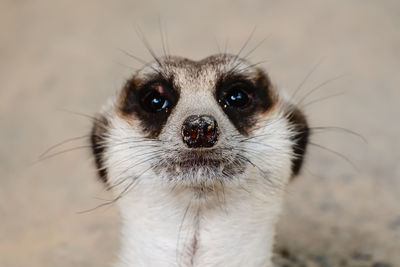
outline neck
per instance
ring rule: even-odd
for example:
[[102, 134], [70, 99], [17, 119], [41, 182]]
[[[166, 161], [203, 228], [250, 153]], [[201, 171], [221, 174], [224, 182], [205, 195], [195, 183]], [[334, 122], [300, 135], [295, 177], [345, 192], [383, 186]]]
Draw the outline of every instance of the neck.
[[124, 197], [120, 201], [121, 214], [123, 221], [123, 241], [120, 260], [118, 267], [147, 266], [159, 267], [164, 266], [174, 266], [178, 267], [200, 266], [204, 267], [215, 266], [271, 266], [270, 260], [274, 238], [275, 226], [281, 204], [281, 191], [272, 189], [254, 180], [252, 184], [240, 185], [229, 185], [222, 188], [215, 187], [213, 191], [200, 193], [188, 188], [173, 189], [167, 185], [148, 181], [140, 183]]

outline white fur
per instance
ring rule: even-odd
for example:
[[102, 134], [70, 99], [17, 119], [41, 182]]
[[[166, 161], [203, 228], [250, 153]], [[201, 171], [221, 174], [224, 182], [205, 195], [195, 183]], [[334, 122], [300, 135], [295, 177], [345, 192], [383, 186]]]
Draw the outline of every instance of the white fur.
[[[246, 185], [246, 190], [239, 187], [235, 188], [225, 188], [225, 196], [216, 197], [205, 204], [201, 200], [195, 199], [190, 192], [181, 192], [177, 194], [172, 194], [170, 189], [166, 186], [153, 181], [147, 181], [137, 187], [134, 193], [128, 195], [120, 201], [121, 212], [123, 220], [123, 242], [121, 254], [121, 261], [117, 266], [123, 267], [140, 266], [249, 266], [270, 266], [270, 260], [274, 236], [274, 230], [281, 203], [281, 195], [273, 192], [266, 194], [264, 185], [256, 181], [251, 185]], [[192, 255], [194, 246], [198, 247], [196, 253]], [[193, 244], [196, 237], [197, 245]]]

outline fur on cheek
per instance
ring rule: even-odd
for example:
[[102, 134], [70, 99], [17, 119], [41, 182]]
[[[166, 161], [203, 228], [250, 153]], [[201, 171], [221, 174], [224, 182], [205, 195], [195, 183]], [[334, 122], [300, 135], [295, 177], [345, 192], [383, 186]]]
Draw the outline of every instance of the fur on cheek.
[[293, 153], [293, 141], [291, 140], [292, 132], [287, 121], [281, 112], [277, 111], [268, 114], [267, 116], [258, 116], [258, 122], [249, 137], [243, 139], [244, 146], [244, 150], [247, 151], [249, 159], [262, 169], [260, 172], [264, 172], [266, 177], [280, 186], [284, 186], [289, 178], [291, 174], [290, 168], [292, 163], [291, 161]]

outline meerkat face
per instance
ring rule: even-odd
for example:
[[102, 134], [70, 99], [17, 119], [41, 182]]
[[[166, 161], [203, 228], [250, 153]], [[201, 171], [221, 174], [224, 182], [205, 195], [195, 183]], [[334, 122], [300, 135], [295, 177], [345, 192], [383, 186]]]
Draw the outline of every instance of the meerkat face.
[[145, 179], [171, 183], [175, 186], [203, 187], [235, 181], [244, 182], [251, 172], [260, 179], [282, 183], [299, 172], [308, 140], [308, 127], [304, 116], [295, 106], [285, 100], [273, 86], [265, 72], [244, 60], [232, 55], [220, 54], [197, 61], [176, 57], [161, 58], [139, 70], [125, 85], [116, 99], [110, 102], [94, 122], [91, 139], [93, 152], [100, 177], [111, 186], [129, 180], [133, 183]]

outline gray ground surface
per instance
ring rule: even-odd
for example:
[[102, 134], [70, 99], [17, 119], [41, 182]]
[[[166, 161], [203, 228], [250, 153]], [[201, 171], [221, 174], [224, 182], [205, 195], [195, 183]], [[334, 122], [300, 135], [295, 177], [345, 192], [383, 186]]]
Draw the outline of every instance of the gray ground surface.
[[[400, 266], [400, 125], [399, 121], [400, 75], [400, 5], [398, 1], [210, 1], [79, 1], [29, 1], [1, 0], [0, 8], [0, 267], [56, 267], [70, 266], [95, 267], [110, 266], [118, 249], [119, 214], [114, 206], [82, 214], [77, 212], [96, 206], [111, 197], [96, 180], [88, 150], [84, 148], [49, 159], [37, 164], [32, 164], [48, 147], [66, 139], [87, 134], [90, 126], [90, 119], [63, 110], [94, 114], [110, 95], [114, 94], [138, 63], [118, 50], [123, 49], [148, 60], [149, 56], [135, 32], [135, 25], [139, 25], [157, 52], [161, 52], [158, 18], [160, 16], [168, 33], [168, 42], [172, 53], [198, 59], [218, 51], [216, 39], [222, 50], [228, 40], [228, 51], [237, 52], [256, 25], [257, 29], [246, 51], [268, 36], [266, 41], [251, 56], [252, 61], [267, 60], [264, 66], [278, 87], [293, 91], [319, 60], [324, 60], [301, 88], [299, 99], [321, 83], [342, 74], [347, 74], [306, 98], [305, 102], [343, 92], [340, 96], [306, 106], [306, 111], [313, 126], [340, 126], [361, 133], [368, 141], [368, 145], [353, 135], [338, 131], [323, 131], [313, 136], [313, 141], [348, 156], [357, 168], [353, 167], [340, 157], [316, 146], [311, 147], [303, 174], [288, 189], [285, 212], [279, 225], [278, 248], [281, 266]], [[83, 139], [65, 145], [61, 150], [86, 145]]]

